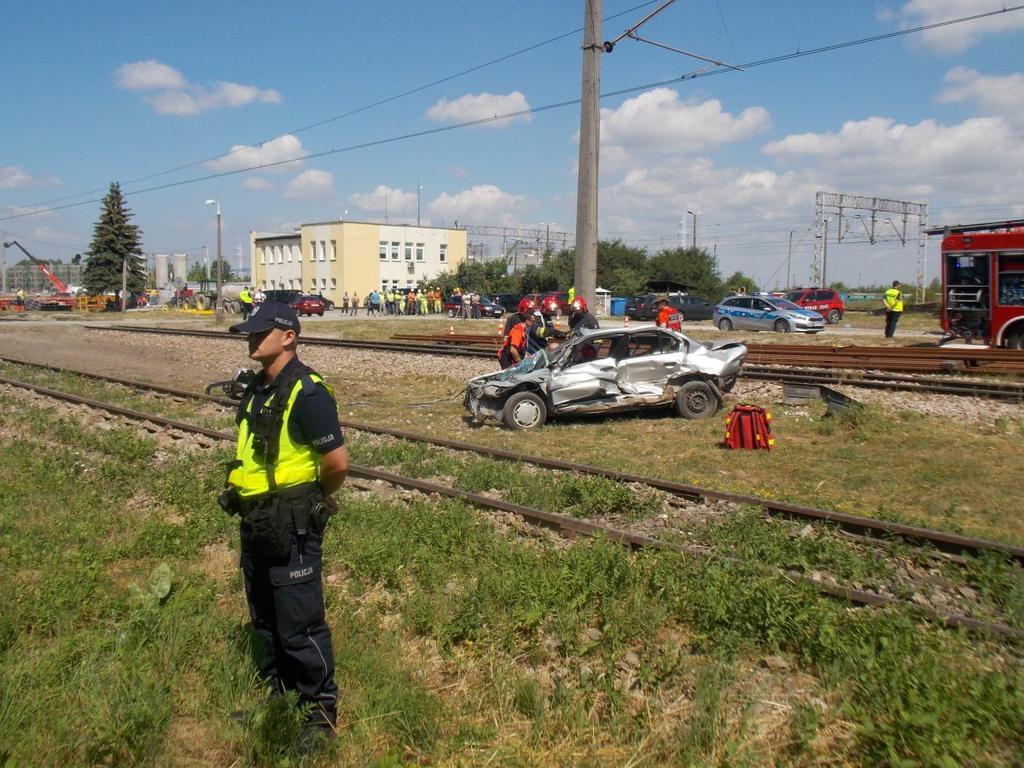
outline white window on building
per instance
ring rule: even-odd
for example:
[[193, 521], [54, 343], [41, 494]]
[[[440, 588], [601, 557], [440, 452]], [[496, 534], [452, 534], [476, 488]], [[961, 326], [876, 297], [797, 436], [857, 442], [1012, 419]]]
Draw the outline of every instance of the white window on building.
[[318, 252], [320, 261], [326, 261], [326, 245], [327, 245], [326, 241], [319, 241], [319, 248]]
[[387, 281], [386, 279], [381, 281], [381, 290], [385, 292], [387, 292], [389, 284], [388, 279]]
[[302, 258], [301, 247], [297, 245], [289, 245], [289, 249], [292, 253], [296, 262], [301, 262]]
[[265, 265], [265, 254], [266, 250], [265, 247], [259, 247], [257, 250], [259, 257], [259, 262], [261, 265]]
[[317, 246], [317, 241], [310, 241], [310, 261], [315, 262], [317, 258], [316, 254]]
[[333, 290], [337, 288], [337, 279], [333, 277], [331, 279], [330, 277], [331, 283], [331, 289]]
[[327, 287], [327, 282], [326, 278], [321, 278], [321, 288], [324, 289]]
[[336, 261], [336, 240], [331, 240], [329, 244], [329, 261]]
[[391, 242], [391, 261], [399, 261], [399, 253], [400, 243], [395, 241]]
[[447, 256], [447, 244], [440, 244], [440, 248], [439, 259], [442, 263], [446, 262]]
[[391, 280], [393, 289], [397, 289], [399, 285], [399, 281], [396, 279]]
[[286, 259], [288, 263], [292, 262], [293, 255], [292, 254], [292, 250], [290, 246], [284, 246], [286, 253]]
[[310, 282], [310, 286], [309, 290], [312, 291], [316, 290], [316, 278], [312, 278]]
[[424, 262], [424, 243], [416, 243], [416, 262]]
[[405, 242], [404, 247], [405, 261], [412, 261], [413, 256], [412, 251], [412, 243]]
[[261, 289], [266, 290], [267, 288], [267, 279], [266, 281], [265, 279], [261, 281]]
[[379, 241], [379, 261], [387, 261], [387, 241]]

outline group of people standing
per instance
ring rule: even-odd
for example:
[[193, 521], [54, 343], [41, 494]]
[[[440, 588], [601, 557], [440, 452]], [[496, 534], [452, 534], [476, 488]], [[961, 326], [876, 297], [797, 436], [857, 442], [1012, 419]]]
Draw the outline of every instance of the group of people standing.
[[443, 310], [443, 295], [439, 289], [433, 288], [417, 291], [413, 287], [404, 293], [400, 290], [372, 291], [364, 297], [361, 304], [357, 291], [350, 297], [347, 291], [343, 294], [341, 302], [343, 314], [357, 315], [360, 306], [366, 309], [368, 316], [379, 315], [417, 315], [440, 314]]
[[517, 313], [511, 315], [507, 318], [504, 329], [504, 338], [498, 354], [499, 362], [502, 369], [518, 364], [527, 356], [545, 348], [550, 344], [556, 344], [574, 332], [600, 328], [599, 323], [590, 311], [584, 298], [576, 296], [569, 305], [569, 335], [558, 329], [552, 320], [558, 309], [554, 303], [546, 303], [544, 307], [538, 307], [535, 302], [525, 298], [520, 301]]

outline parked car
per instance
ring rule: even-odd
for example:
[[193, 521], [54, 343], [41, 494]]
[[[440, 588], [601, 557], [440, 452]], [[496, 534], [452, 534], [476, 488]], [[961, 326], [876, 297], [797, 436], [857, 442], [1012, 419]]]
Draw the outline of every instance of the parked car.
[[477, 420], [496, 419], [513, 429], [533, 429], [541, 427], [549, 417], [570, 413], [599, 413], [674, 406], [678, 414], [691, 420], [711, 417], [721, 406], [724, 394], [732, 389], [748, 350], [742, 343], [728, 342], [702, 344], [680, 333], [648, 325], [625, 329], [597, 329], [579, 333], [550, 353], [543, 349], [507, 370], [472, 378], [467, 384], [464, 405]]
[[492, 301], [504, 307], [506, 311], [511, 312], [517, 311], [520, 299], [520, 295], [515, 293], [501, 293], [499, 294], [494, 294], [489, 297]]
[[732, 296], [724, 299], [714, 308], [713, 322], [718, 328], [725, 331], [733, 329], [763, 330], [783, 333], [796, 332], [817, 333], [824, 330], [825, 322], [823, 317], [815, 311], [804, 309], [785, 299], [751, 296]]
[[[682, 314], [684, 320], [712, 320], [714, 305], [701, 297], [688, 294], [670, 294], [669, 299], [669, 305]], [[632, 297], [626, 304], [625, 313], [631, 320], [654, 320], [658, 314], [658, 308], [653, 304], [657, 294], [648, 293]]]
[[301, 297], [301, 291], [290, 289], [271, 289], [263, 291], [265, 300], [276, 301], [291, 305]]
[[839, 293], [832, 289], [809, 288], [795, 290], [788, 293], [785, 298], [803, 308], [816, 311], [823, 316], [828, 323], [835, 324], [841, 320], [845, 311], [845, 306]]
[[319, 295], [301, 295], [291, 304], [297, 315], [303, 315], [310, 316], [315, 315], [323, 316], [326, 310], [326, 303]]
[[[501, 305], [494, 302], [486, 297], [480, 296], [473, 305], [476, 309], [476, 315], [482, 318], [499, 318], [506, 312], [505, 308]], [[443, 306], [443, 310], [449, 318], [460, 317], [462, 309], [462, 300], [460, 296], [451, 296], [445, 302]]]

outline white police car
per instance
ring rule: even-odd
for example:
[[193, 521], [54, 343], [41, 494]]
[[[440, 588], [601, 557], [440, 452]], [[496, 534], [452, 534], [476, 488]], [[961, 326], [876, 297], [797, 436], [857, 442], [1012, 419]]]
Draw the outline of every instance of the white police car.
[[825, 320], [818, 312], [805, 309], [785, 299], [757, 296], [734, 296], [723, 299], [715, 308], [712, 321], [720, 330], [744, 329], [760, 331], [819, 333], [825, 329]]

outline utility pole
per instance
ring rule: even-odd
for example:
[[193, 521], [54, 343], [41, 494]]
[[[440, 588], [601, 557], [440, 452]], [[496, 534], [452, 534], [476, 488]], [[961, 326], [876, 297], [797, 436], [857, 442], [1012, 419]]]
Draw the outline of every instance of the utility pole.
[[826, 278], [827, 256], [828, 220], [827, 218], [823, 220], [822, 260], [821, 267], [821, 275], [820, 288], [825, 288], [827, 284]]
[[0, 273], [2, 273], [2, 289], [2, 293], [6, 294], [7, 292], [6, 250], [5, 235], [1, 229], [0, 232]]
[[792, 229], [789, 234], [789, 245], [787, 255], [786, 278], [786, 289], [788, 290], [794, 286], [792, 286], [791, 265], [792, 245], [793, 235], [794, 233]]
[[127, 294], [127, 285], [128, 263], [129, 256], [125, 256], [122, 262], [122, 284], [120, 300], [121, 298], [121, 311], [125, 312], [127, 308], [127, 303], [128, 299]]
[[580, 124], [579, 162], [577, 202], [575, 281], [576, 295], [591, 301], [595, 300], [598, 229], [598, 155], [600, 136], [599, 109], [600, 79], [600, 57], [603, 47], [601, 40], [602, 30], [603, 0], [584, 0], [584, 34]]

